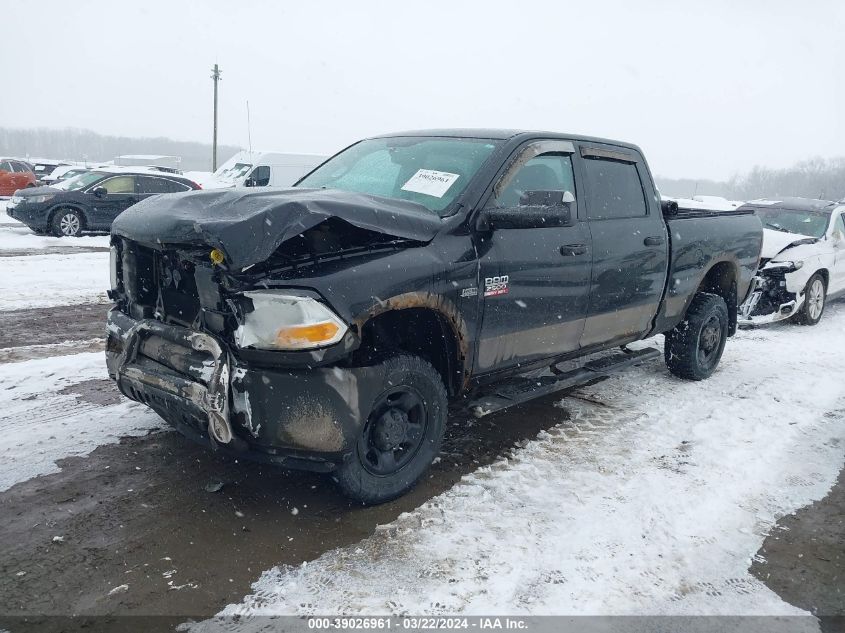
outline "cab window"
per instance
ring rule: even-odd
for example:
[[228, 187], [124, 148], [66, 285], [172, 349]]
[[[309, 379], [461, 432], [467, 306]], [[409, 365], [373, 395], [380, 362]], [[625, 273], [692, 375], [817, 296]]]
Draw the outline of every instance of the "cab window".
[[837, 215], [833, 228], [833, 232], [834, 234], [838, 232], [840, 233], [841, 237], [845, 238], [845, 214], [841, 213], [842, 214]]
[[511, 175], [506, 174], [504, 178], [509, 178], [508, 182], [494, 196], [493, 204], [498, 207], [517, 207], [523, 203], [528, 192], [535, 191], [568, 191], [574, 194], [575, 189], [572, 164], [570, 155], [561, 153], [546, 153], [534, 157], [529, 160]]
[[591, 220], [613, 219], [642, 217], [647, 215], [647, 207], [643, 187], [635, 163], [601, 158], [585, 157], [584, 168], [588, 190], [588, 215]]
[[250, 186], [259, 187], [268, 186], [270, 182], [271, 171], [269, 166], [258, 166], [252, 172], [247, 182]]

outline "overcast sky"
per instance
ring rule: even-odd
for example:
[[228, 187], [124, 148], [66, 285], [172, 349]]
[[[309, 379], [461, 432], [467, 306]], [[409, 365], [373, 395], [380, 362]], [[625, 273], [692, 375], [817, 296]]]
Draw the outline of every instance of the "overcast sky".
[[247, 146], [246, 101], [250, 104], [253, 148], [279, 151], [330, 153], [360, 137], [384, 132], [433, 127], [517, 127], [597, 135], [639, 143], [657, 175], [723, 179], [757, 164], [780, 168], [812, 156], [845, 156], [845, 3], [840, 0], [567, 2], [497, 1], [353, 2], [139, 1], [0, 0], [0, 127], [80, 127], [111, 135], [166, 137], [211, 142], [212, 64], [220, 63], [220, 143]]

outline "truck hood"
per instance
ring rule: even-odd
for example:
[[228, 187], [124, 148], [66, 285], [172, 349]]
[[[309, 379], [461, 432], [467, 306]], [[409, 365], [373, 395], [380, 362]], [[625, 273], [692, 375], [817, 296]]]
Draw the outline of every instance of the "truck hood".
[[763, 244], [761, 253], [761, 257], [765, 259], [772, 259], [783, 251], [793, 246], [818, 242], [817, 238], [794, 233], [790, 233], [764, 228], [763, 233]]
[[240, 189], [201, 191], [154, 196], [134, 205], [117, 217], [112, 226], [112, 234], [152, 246], [167, 244], [204, 244], [223, 251], [227, 267], [237, 270], [266, 260], [286, 241], [331, 218], [337, 218], [359, 228], [400, 238], [426, 242], [432, 239], [441, 226], [441, 218], [421, 204], [359, 193], [335, 190], [293, 189], [253, 191]]

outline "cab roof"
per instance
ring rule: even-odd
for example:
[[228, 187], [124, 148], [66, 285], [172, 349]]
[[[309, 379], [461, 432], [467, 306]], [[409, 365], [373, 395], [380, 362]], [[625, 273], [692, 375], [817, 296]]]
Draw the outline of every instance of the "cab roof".
[[640, 151], [638, 146], [633, 144], [604, 138], [556, 132], [532, 130], [493, 128], [443, 128], [441, 129], [415, 130], [378, 135], [372, 138], [409, 137], [446, 137], [501, 140], [529, 140], [533, 138], [555, 139], [591, 142], [618, 146]]

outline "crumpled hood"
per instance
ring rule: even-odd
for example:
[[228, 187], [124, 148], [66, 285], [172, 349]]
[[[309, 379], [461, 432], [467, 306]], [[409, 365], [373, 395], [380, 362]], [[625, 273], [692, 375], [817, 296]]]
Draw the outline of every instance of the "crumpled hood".
[[769, 229], [763, 229], [763, 241], [761, 257], [765, 259], [770, 259], [774, 257], [784, 250], [794, 245], [817, 241], [814, 237], [808, 236]]
[[267, 260], [283, 242], [331, 218], [337, 218], [357, 227], [396, 237], [426, 242], [432, 239], [441, 226], [440, 217], [419, 203], [337, 190], [295, 188], [276, 190], [213, 190], [154, 196], [134, 205], [117, 217], [112, 226], [112, 234], [153, 246], [164, 244], [205, 244], [224, 252], [226, 264], [234, 270]]

